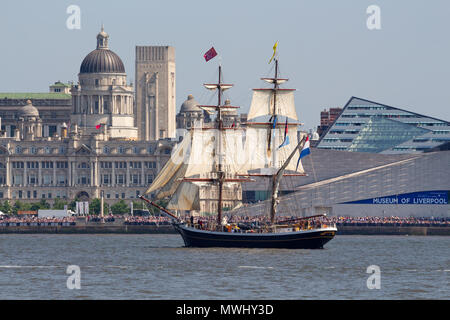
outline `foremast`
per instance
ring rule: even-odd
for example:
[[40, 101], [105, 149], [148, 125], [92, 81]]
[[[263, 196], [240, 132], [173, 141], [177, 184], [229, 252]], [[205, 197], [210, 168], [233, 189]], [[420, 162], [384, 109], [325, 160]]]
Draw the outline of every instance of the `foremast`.
[[[272, 181], [271, 203], [270, 212], [270, 218], [271, 224], [275, 224], [275, 218], [277, 210], [279, 187], [280, 182], [292, 158], [302, 147], [305, 142], [305, 137], [303, 137], [290, 153], [282, 159], [282, 163], [278, 160], [277, 155], [278, 149], [285, 145], [285, 141], [279, 146], [276, 145], [276, 140], [272, 132], [276, 133], [278, 117], [283, 115], [286, 119], [286, 133], [288, 126], [288, 118], [297, 120], [294, 102], [293, 93], [294, 89], [282, 89], [278, 86], [289, 79], [279, 78], [278, 59], [275, 59], [275, 73], [274, 78], [263, 78], [261, 79], [274, 85], [271, 89], [254, 89], [254, 96], [248, 118], [255, 118], [259, 116], [270, 115], [270, 119], [268, 124], [268, 138], [267, 153], [271, 157], [272, 167], [276, 169], [270, 177]], [[259, 103], [265, 100], [270, 102], [263, 104], [263, 107], [259, 107]], [[282, 165], [277, 169], [279, 162]], [[281, 102], [278, 100], [280, 94]]]

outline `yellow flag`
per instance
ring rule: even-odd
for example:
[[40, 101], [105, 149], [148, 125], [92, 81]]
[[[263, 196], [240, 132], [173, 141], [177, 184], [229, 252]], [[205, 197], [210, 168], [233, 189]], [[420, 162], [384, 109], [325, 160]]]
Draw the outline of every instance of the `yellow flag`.
[[278, 43], [278, 42], [277, 40], [273, 47], [273, 49], [274, 51], [272, 56], [270, 60], [269, 59], [269, 64], [270, 64], [272, 60], [275, 56]]

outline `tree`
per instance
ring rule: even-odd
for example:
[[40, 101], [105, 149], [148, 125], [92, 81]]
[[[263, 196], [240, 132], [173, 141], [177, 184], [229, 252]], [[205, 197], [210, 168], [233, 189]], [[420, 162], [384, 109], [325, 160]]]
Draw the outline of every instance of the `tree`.
[[[92, 200], [89, 206], [89, 210], [90, 214], [100, 214], [101, 204], [101, 199], [96, 198]], [[105, 216], [107, 214], [108, 214], [109, 209], [109, 205], [106, 203], [105, 202], [103, 207]]]
[[5, 200], [3, 204], [1, 206], [0, 204], [0, 209], [3, 213], [7, 214], [11, 214], [12, 213], [12, 209], [13, 209], [11, 205], [8, 200]]
[[17, 212], [20, 211], [24, 211], [33, 210], [31, 204], [20, 202], [22, 201], [17, 200], [14, 204], [12, 208], [12, 212], [15, 214], [19, 213]]
[[[50, 209], [50, 205], [45, 199], [41, 199], [38, 203], [32, 203], [29, 210], [38, 211], [36, 210], [43, 209]], [[25, 209], [20, 209], [23, 210], [27, 210]]]
[[57, 198], [54, 200], [53, 207], [51, 208], [55, 209], [60, 210], [64, 209], [64, 206], [68, 205], [67, 202], [67, 201], [62, 200], [58, 198]]
[[130, 212], [130, 208], [129, 207], [125, 202], [124, 200], [120, 200], [120, 201], [116, 203], [111, 206], [111, 210], [113, 214], [122, 214]]

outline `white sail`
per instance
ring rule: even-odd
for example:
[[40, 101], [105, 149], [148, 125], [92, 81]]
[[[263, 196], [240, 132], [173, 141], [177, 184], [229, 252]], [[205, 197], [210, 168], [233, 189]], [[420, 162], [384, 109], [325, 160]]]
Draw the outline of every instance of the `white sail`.
[[184, 177], [199, 177], [203, 174], [209, 173], [214, 171], [214, 167], [216, 155], [216, 142], [218, 135], [218, 130], [211, 130], [193, 129], [193, 135], [191, 151], [186, 163], [187, 167]]
[[178, 187], [175, 193], [170, 200], [167, 206], [168, 209], [173, 210], [200, 210], [199, 193], [199, 186], [196, 182], [191, 182], [183, 181]]
[[275, 114], [279, 116], [284, 116], [296, 120], [298, 120], [297, 114], [295, 109], [294, 94], [294, 90], [286, 89], [276, 89], [276, 110], [274, 110], [274, 94], [275, 90], [269, 89], [254, 89], [253, 94], [252, 100], [249, 112], [247, 118], [249, 120], [262, 116], [272, 115]]
[[[159, 190], [156, 196], [158, 199], [173, 195], [182, 182], [184, 178], [209, 178], [211, 173], [217, 170], [219, 162], [219, 156], [216, 142], [219, 137], [219, 130], [212, 130], [192, 129], [184, 138], [182, 142], [177, 146], [169, 159], [152, 184], [145, 193], [147, 194]], [[229, 174], [242, 173], [246, 173], [246, 171], [241, 171], [242, 166], [245, 162], [242, 141], [242, 129], [235, 130], [226, 130], [221, 132], [222, 140], [222, 164], [225, 171]]]
[[[289, 145], [281, 146], [284, 140], [284, 127], [279, 126], [275, 129], [269, 129], [266, 127], [248, 127], [246, 133], [246, 138], [244, 146], [244, 153], [246, 160], [240, 170], [245, 170], [249, 171], [257, 169], [268, 168], [279, 169], [287, 159], [297, 145], [298, 144], [297, 133], [297, 128], [294, 126], [288, 126]], [[299, 157], [299, 151], [297, 150], [292, 160], [288, 165], [286, 169], [300, 173], [305, 173], [301, 164], [297, 167], [297, 160]], [[270, 135], [271, 144], [270, 149], [268, 148], [269, 136]]]
[[150, 186], [146, 191], [145, 194], [147, 194], [162, 188], [169, 184], [169, 188], [186, 169], [183, 165], [190, 152], [191, 144], [191, 134], [192, 133], [188, 132], [181, 143], [177, 145], [172, 153], [171, 157], [166, 163], [153, 182]]

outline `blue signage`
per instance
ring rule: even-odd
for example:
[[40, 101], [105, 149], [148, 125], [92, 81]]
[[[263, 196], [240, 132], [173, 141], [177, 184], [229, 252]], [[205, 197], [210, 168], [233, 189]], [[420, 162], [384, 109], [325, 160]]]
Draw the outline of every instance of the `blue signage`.
[[425, 191], [423, 192], [416, 192], [396, 195], [367, 199], [349, 202], [345, 202], [345, 204], [399, 204], [422, 205], [443, 205], [448, 204], [449, 196], [450, 191]]

